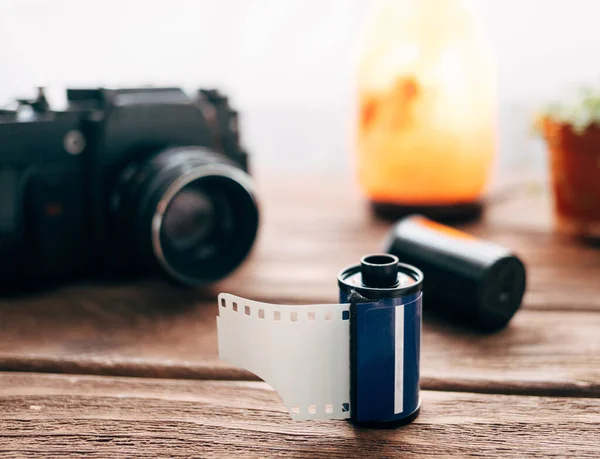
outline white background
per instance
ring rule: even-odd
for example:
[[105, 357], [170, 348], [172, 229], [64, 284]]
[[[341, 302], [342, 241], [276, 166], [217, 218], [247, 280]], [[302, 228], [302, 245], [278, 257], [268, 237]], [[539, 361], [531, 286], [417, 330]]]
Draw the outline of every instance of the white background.
[[[353, 73], [360, 28], [370, 4], [370, 0], [102, 0], [0, 0], [0, 101], [15, 95], [27, 95], [32, 85], [48, 85], [58, 88], [68, 85], [164, 84], [217, 86], [228, 92], [242, 113], [242, 135], [259, 169], [287, 171], [298, 168], [314, 170], [348, 171], [352, 149], [352, 121], [354, 106]], [[494, 47], [498, 65], [500, 137], [499, 171], [513, 167], [544, 168], [543, 147], [530, 133], [531, 118], [539, 104], [583, 83], [600, 83], [600, 1], [592, 0], [482, 0], [478, 1]]]

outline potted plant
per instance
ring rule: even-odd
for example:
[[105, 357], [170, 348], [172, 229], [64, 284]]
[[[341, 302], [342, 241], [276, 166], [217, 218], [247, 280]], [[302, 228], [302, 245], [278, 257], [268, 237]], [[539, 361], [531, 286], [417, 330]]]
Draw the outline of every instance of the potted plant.
[[550, 156], [551, 179], [554, 198], [554, 205], [557, 227], [560, 231], [587, 238], [600, 239], [600, 89], [586, 88], [578, 93], [577, 97], [569, 102], [553, 103], [546, 108], [539, 118], [538, 127], [546, 141]]

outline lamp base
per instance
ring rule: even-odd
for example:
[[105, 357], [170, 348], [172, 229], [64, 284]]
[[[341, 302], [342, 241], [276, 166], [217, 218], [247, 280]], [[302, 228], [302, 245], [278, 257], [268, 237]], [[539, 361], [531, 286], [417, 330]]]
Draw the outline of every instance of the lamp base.
[[376, 216], [389, 220], [395, 220], [413, 214], [421, 214], [439, 222], [458, 223], [473, 221], [481, 217], [484, 206], [482, 202], [478, 201], [470, 203], [463, 203], [447, 205], [404, 205], [376, 202], [371, 201], [371, 207]]

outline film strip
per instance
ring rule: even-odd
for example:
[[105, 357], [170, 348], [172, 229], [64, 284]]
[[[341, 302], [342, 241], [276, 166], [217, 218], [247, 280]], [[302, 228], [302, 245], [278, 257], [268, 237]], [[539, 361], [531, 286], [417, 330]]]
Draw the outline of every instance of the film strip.
[[288, 305], [277, 305], [253, 301], [229, 294], [220, 294], [219, 299], [219, 314], [217, 318], [219, 355], [222, 360], [252, 372], [272, 386], [282, 399], [293, 419], [301, 420], [318, 419], [345, 419], [350, 417], [350, 304]]

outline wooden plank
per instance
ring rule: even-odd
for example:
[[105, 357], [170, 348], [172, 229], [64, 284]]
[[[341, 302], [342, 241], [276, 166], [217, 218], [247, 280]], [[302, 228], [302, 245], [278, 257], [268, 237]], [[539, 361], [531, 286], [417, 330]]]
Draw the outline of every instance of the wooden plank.
[[0, 373], [0, 453], [1, 457], [30, 456], [59, 457], [79, 456], [94, 457], [234, 457], [386, 457], [398, 456], [414, 458], [437, 456], [452, 457], [597, 457], [600, 441], [597, 436], [600, 408], [599, 399], [572, 399], [423, 391], [421, 415], [411, 424], [397, 429], [379, 430], [354, 427], [348, 421], [292, 421], [275, 393], [263, 383], [193, 381]]
[[[204, 379], [248, 379], [254, 376], [218, 361], [215, 317], [218, 313], [215, 302], [195, 302], [189, 291], [145, 281], [134, 286], [88, 287], [71, 287], [48, 296], [44, 302], [23, 300], [0, 308], [0, 369], [15, 370]], [[423, 329], [422, 360], [423, 387], [436, 389], [458, 387], [462, 390], [494, 392], [600, 396], [600, 314], [585, 312], [566, 312], [522, 310], [506, 330], [490, 335], [481, 334], [446, 323], [426, 315]], [[162, 308], [151, 301], [161, 299], [170, 306]]]
[[[361, 255], [377, 249], [390, 224], [373, 219], [357, 191], [349, 183], [328, 178], [309, 177], [303, 182], [296, 179], [288, 182], [261, 180], [265, 224], [253, 258], [234, 275], [210, 289], [202, 291], [177, 288], [158, 278], [118, 284], [92, 283], [66, 286], [41, 294], [0, 299], [0, 369], [168, 377], [222, 379], [251, 377], [216, 360], [215, 296], [221, 290], [264, 301], [299, 303], [335, 301], [337, 296], [336, 276], [341, 267], [356, 261]], [[488, 337], [426, 318], [423, 341], [423, 386], [437, 388], [458, 388], [495, 392], [599, 395], [600, 388], [600, 314], [594, 313], [600, 310], [600, 252], [549, 232], [549, 214], [542, 195], [498, 203], [490, 208], [484, 220], [467, 226], [467, 230], [517, 249], [529, 266], [530, 285], [525, 306], [508, 329]]]

